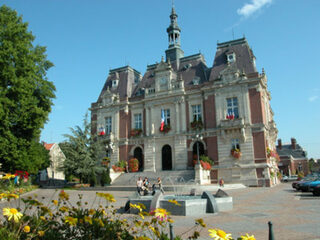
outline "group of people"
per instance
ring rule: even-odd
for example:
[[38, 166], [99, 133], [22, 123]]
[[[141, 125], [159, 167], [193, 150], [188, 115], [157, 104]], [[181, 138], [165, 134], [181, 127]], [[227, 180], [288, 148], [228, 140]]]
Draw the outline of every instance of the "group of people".
[[157, 178], [157, 182], [152, 185], [152, 189], [150, 189], [150, 182], [146, 176], [142, 181], [142, 177], [139, 177], [136, 184], [137, 186], [137, 191], [139, 195], [146, 195], [150, 193], [150, 191], [152, 191], [152, 195], [156, 193], [155, 192], [157, 188], [163, 193], [164, 193], [164, 191], [162, 187], [162, 182], [160, 177]]

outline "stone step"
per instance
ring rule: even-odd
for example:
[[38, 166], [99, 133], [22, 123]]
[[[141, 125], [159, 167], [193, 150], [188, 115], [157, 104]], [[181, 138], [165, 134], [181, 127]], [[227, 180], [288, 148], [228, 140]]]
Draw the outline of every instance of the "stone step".
[[143, 180], [147, 176], [152, 186], [152, 184], [157, 182], [157, 178], [160, 177], [162, 181], [163, 185], [170, 185], [189, 184], [194, 184], [194, 180], [195, 176], [194, 170], [182, 170], [180, 171], [168, 171], [150, 172], [144, 171], [146, 172], [128, 173], [124, 173], [116, 179], [115, 180], [112, 184], [112, 186], [136, 186], [136, 182], [139, 177], [142, 177]]

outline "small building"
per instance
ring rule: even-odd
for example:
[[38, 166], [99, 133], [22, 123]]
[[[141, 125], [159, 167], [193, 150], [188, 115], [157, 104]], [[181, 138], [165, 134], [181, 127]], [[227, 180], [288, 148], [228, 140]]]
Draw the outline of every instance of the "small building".
[[281, 139], [278, 139], [277, 152], [280, 158], [280, 162], [278, 164], [279, 169], [283, 175], [295, 175], [299, 172], [301, 172], [305, 175], [308, 174], [308, 163], [307, 152], [298, 144], [297, 143], [295, 138], [291, 138], [291, 143], [286, 144], [282, 144], [282, 143]]
[[57, 180], [65, 180], [65, 176], [63, 172], [59, 170], [59, 167], [66, 158], [64, 154], [61, 149], [57, 143], [43, 143], [44, 147], [49, 151], [50, 159], [51, 163], [49, 167], [45, 170], [41, 171], [40, 177], [40, 181], [44, 181], [52, 179]]

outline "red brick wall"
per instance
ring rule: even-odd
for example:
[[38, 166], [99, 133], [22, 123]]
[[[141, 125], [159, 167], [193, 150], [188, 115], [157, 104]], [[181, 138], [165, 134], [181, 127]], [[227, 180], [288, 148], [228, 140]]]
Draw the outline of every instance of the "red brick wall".
[[262, 104], [261, 93], [256, 91], [256, 90], [254, 87], [253, 89], [249, 89], [250, 108], [251, 112], [251, 121], [253, 124], [256, 123], [262, 123], [263, 121], [263, 116], [264, 114], [262, 110]]
[[[253, 135], [253, 140], [254, 154], [255, 162], [257, 163], [266, 162], [266, 152], [265, 137], [264, 132], [255, 132], [251, 135]], [[259, 158], [259, 160], [255, 160], [258, 158]], [[261, 159], [262, 158], [264, 159]]]
[[206, 138], [207, 150], [207, 154], [210, 158], [214, 160], [215, 164], [218, 164], [219, 160], [218, 162], [218, 151], [217, 136], [212, 136], [214, 137], [210, 137]]
[[120, 110], [120, 114], [119, 129], [119, 137], [122, 138], [126, 138], [130, 137], [131, 125], [131, 111], [130, 111], [127, 113], [126, 114], [124, 110]]
[[301, 163], [302, 171], [304, 174], [304, 175], [308, 174], [309, 170], [308, 172], [308, 164], [307, 160], [293, 160], [292, 163], [293, 167], [292, 165], [293, 168], [290, 170], [295, 170], [290, 173], [295, 174], [296, 174], [296, 170], [299, 169], [299, 163]]
[[215, 128], [216, 126], [216, 116], [215, 101], [215, 97], [213, 94], [212, 96], [208, 96], [207, 100], [204, 100], [204, 124], [205, 128]]
[[119, 146], [119, 160], [123, 160], [128, 161], [128, 145], [121, 145], [123, 146]]

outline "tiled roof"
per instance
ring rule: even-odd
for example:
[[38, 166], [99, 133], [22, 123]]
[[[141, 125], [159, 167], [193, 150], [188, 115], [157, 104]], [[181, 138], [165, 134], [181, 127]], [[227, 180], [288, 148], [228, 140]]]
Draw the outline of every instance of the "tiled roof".
[[294, 158], [306, 158], [307, 154], [307, 152], [298, 144], [296, 144], [296, 148], [294, 149], [293, 149], [291, 144], [284, 144], [283, 146], [282, 144], [281, 150], [278, 145], [277, 148], [277, 152], [280, 157], [283, 156], [292, 156]]
[[54, 144], [55, 143], [49, 143], [51, 144], [45, 143], [44, 142], [44, 146], [49, 152], [50, 150]]

